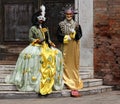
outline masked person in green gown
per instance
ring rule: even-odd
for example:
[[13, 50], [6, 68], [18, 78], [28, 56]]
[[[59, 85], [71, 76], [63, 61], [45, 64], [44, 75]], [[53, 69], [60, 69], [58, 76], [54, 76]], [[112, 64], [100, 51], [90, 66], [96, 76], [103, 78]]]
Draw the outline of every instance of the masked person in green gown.
[[52, 93], [53, 89], [56, 90], [62, 90], [63, 86], [63, 61], [62, 52], [56, 48], [55, 49], [55, 44], [50, 40], [49, 31], [47, 27], [45, 25], [45, 19], [46, 21], [45, 14], [45, 7], [44, 5], [40, 6], [40, 10], [32, 15], [32, 22], [33, 26], [30, 28], [29, 33], [29, 37], [30, 43], [19, 55], [18, 59], [16, 63], [15, 69], [11, 75], [7, 76], [6, 81], [7, 83], [11, 83], [14, 84], [19, 91], [34, 91], [42, 95], [44, 95]]

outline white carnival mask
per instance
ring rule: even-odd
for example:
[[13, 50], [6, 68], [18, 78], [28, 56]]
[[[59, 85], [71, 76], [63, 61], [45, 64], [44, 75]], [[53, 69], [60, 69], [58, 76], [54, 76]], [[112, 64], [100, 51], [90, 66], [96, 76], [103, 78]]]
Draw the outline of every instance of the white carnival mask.
[[43, 16], [41, 15], [36, 18], [39, 20], [45, 21], [47, 19]]

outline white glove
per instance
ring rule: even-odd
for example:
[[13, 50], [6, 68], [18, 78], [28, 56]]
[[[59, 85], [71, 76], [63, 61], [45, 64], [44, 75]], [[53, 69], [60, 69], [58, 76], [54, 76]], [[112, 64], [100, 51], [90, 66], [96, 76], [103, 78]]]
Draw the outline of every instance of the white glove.
[[75, 31], [72, 27], [70, 30], [71, 33], [74, 33]]
[[71, 38], [69, 34], [68, 36], [68, 40], [71, 40]]

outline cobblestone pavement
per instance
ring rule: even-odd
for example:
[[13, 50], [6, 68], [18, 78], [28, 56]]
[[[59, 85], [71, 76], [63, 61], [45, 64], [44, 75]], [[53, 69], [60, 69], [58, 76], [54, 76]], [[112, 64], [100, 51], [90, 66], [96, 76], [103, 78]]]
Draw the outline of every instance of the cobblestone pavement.
[[111, 92], [99, 93], [101, 94], [90, 95], [84, 96], [77, 98], [70, 97], [58, 98], [42, 98], [38, 99], [40, 98], [32, 99], [33, 98], [29, 99], [0, 99], [0, 104], [120, 104], [120, 91], [109, 91]]

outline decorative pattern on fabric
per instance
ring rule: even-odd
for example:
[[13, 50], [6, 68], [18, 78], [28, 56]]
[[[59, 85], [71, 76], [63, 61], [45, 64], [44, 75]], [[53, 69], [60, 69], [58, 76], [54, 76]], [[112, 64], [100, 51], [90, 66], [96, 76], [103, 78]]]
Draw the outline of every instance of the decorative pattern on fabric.
[[41, 70], [40, 68], [41, 76], [40, 89], [40, 93], [43, 95], [50, 94], [52, 92], [52, 88], [54, 83], [54, 78], [56, 71], [56, 69], [55, 60], [56, 62], [55, 58], [56, 52], [52, 50], [49, 48], [48, 48], [47, 44], [43, 44], [45, 45], [43, 46], [42, 51], [40, 55], [42, 59], [41, 62]]
[[75, 23], [72, 19], [70, 22], [67, 22], [67, 20], [65, 20], [61, 22], [60, 21], [59, 25], [63, 34], [65, 35], [69, 35], [71, 33], [70, 30], [71, 28], [75, 29], [76, 27], [76, 21]]
[[63, 88], [63, 64], [62, 55], [61, 51], [56, 48], [49, 48], [47, 43], [45, 41], [40, 44], [36, 42], [39, 40], [43, 40], [45, 37], [44, 31], [45, 32], [49, 30], [44, 28], [40, 29], [39, 29], [34, 26], [32, 26], [29, 33], [29, 37], [32, 43], [30, 44], [24, 49], [22, 51], [19, 55], [15, 68], [12, 74], [8, 75], [5, 79], [5, 82], [8, 83], [16, 85], [18, 91], [34, 91], [43, 95], [51, 93], [53, 86], [55, 90], [62, 90]]

